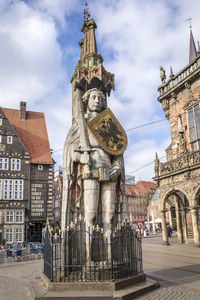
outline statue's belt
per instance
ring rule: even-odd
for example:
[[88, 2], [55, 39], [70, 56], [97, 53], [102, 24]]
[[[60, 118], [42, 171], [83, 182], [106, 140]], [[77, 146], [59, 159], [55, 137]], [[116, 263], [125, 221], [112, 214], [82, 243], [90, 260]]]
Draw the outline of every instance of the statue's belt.
[[96, 179], [100, 181], [106, 181], [110, 180], [109, 174], [111, 169], [109, 168], [98, 168], [100, 169], [91, 170], [91, 174], [90, 174], [89, 178], [86, 178], [86, 176], [84, 174], [83, 172], [83, 179]]

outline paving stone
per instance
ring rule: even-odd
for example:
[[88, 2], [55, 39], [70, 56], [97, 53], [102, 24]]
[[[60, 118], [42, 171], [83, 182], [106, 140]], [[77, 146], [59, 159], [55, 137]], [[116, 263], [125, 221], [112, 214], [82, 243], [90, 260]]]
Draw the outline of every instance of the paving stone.
[[[146, 273], [148, 267], [148, 271], [147, 273], [157, 275], [156, 279], [160, 284], [160, 288], [159, 288], [144, 295], [137, 297], [138, 300], [200, 300], [200, 281], [195, 281], [198, 277], [200, 273], [199, 265], [200, 249], [181, 246], [174, 242], [173, 246], [165, 247], [166, 246], [161, 247], [161, 240], [156, 237], [144, 241], [143, 245], [144, 269]], [[43, 270], [43, 260], [29, 260], [31, 261], [18, 262], [7, 264], [0, 264], [0, 300], [31, 300], [29, 288], [29, 283], [39, 278]], [[169, 252], [174, 253], [176, 260], [180, 265], [178, 268], [173, 261], [173, 278], [175, 279], [176, 274], [180, 275], [180, 271], [189, 275], [184, 277], [180, 280], [168, 280], [170, 272], [172, 271], [171, 266], [169, 270], [164, 262], [165, 261], [152, 261], [152, 252], [155, 252], [155, 256], [161, 259], [161, 255], [166, 258], [167, 263]], [[166, 281], [161, 275], [165, 272]], [[152, 262], [147, 264], [146, 265], [145, 260]], [[185, 260], [188, 265], [182, 265]], [[195, 264], [197, 268], [194, 268]]]

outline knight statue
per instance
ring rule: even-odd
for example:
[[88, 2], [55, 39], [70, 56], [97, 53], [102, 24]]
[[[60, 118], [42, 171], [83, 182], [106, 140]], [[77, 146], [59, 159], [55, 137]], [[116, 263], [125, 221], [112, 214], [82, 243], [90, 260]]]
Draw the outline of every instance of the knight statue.
[[[123, 154], [127, 145], [127, 138], [123, 129], [109, 108], [107, 108], [107, 97], [110, 93], [110, 89], [114, 87], [114, 75], [105, 71], [102, 64], [102, 58], [97, 52], [94, 30], [96, 25], [93, 19], [89, 20], [86, 18], [83, 25], [84, 39], [81, 43], [81, 56], [72, 79], [72, 126], [66, 138], [63, 153], [63, 188], [62, 211], [62, 230], [66, 229], [72, 223], [80, 216], [84, 218], [87, 230], [91, 233], [94, 226], [100, 226], [103, 230], [105, 235], [109, 238], [112, 231], [116, 225], [120, 222], [121, 214], [122, 201], [124, 189], [124, 167]], [[91, 254], [87, 240], [86, 238], [87, 260], [91, 260]], [[104, 74], [100, 76], [100, 70], [104, 69]], [[90, 72], [90, 78], [87, 76]], [[85, 72], [81, 72], [84, 68]]]

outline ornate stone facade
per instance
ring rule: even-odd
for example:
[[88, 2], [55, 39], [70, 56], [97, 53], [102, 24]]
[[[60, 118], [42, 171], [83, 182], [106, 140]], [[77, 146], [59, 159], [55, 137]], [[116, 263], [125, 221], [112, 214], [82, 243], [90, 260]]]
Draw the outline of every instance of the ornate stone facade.
[[[170, 122], [171, 132], [171, 144], [166, 150], [167, 158], [167, 162], [161, 163], [156, 155], [155, 164], [155, 175], [154, 179], [157, 185], [157, 191], [159, 195], [159, 208], [162, 213], [163, 237], [163, 242], [168, 243], [167, 231], [165, 230], [166, 224], [166, 212], [169, 211], [171, 215], [171, 222], [175, 222], [177, 227], [179, 242], [185, 242], [194, 241], [195, 244], [199, 245], [200, 215], [200, 134], [199, 128], [200, 124], [200, 56], [198, 53], [194, 58], [185, 68], [176, 75], [170, 76], [166, 82], [162, 81], [162, 85], [158, 88], [159, 94], [158, 100], [161, 104], [167, 118]], [[193, 46], [190, 45], [190, 51]]]

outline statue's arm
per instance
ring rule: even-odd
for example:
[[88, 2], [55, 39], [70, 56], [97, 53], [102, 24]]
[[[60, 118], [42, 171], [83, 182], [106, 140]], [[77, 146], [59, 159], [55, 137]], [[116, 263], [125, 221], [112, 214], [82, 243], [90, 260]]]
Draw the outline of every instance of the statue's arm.
[[112, 168], [109, 174], [109, 176], [111, 180], [115, 180], [117, 179], [119, 175], [123, 175], [124, 169], [124, 167], [123, 156], [121, 155], [119, 156], [112, 157]]

